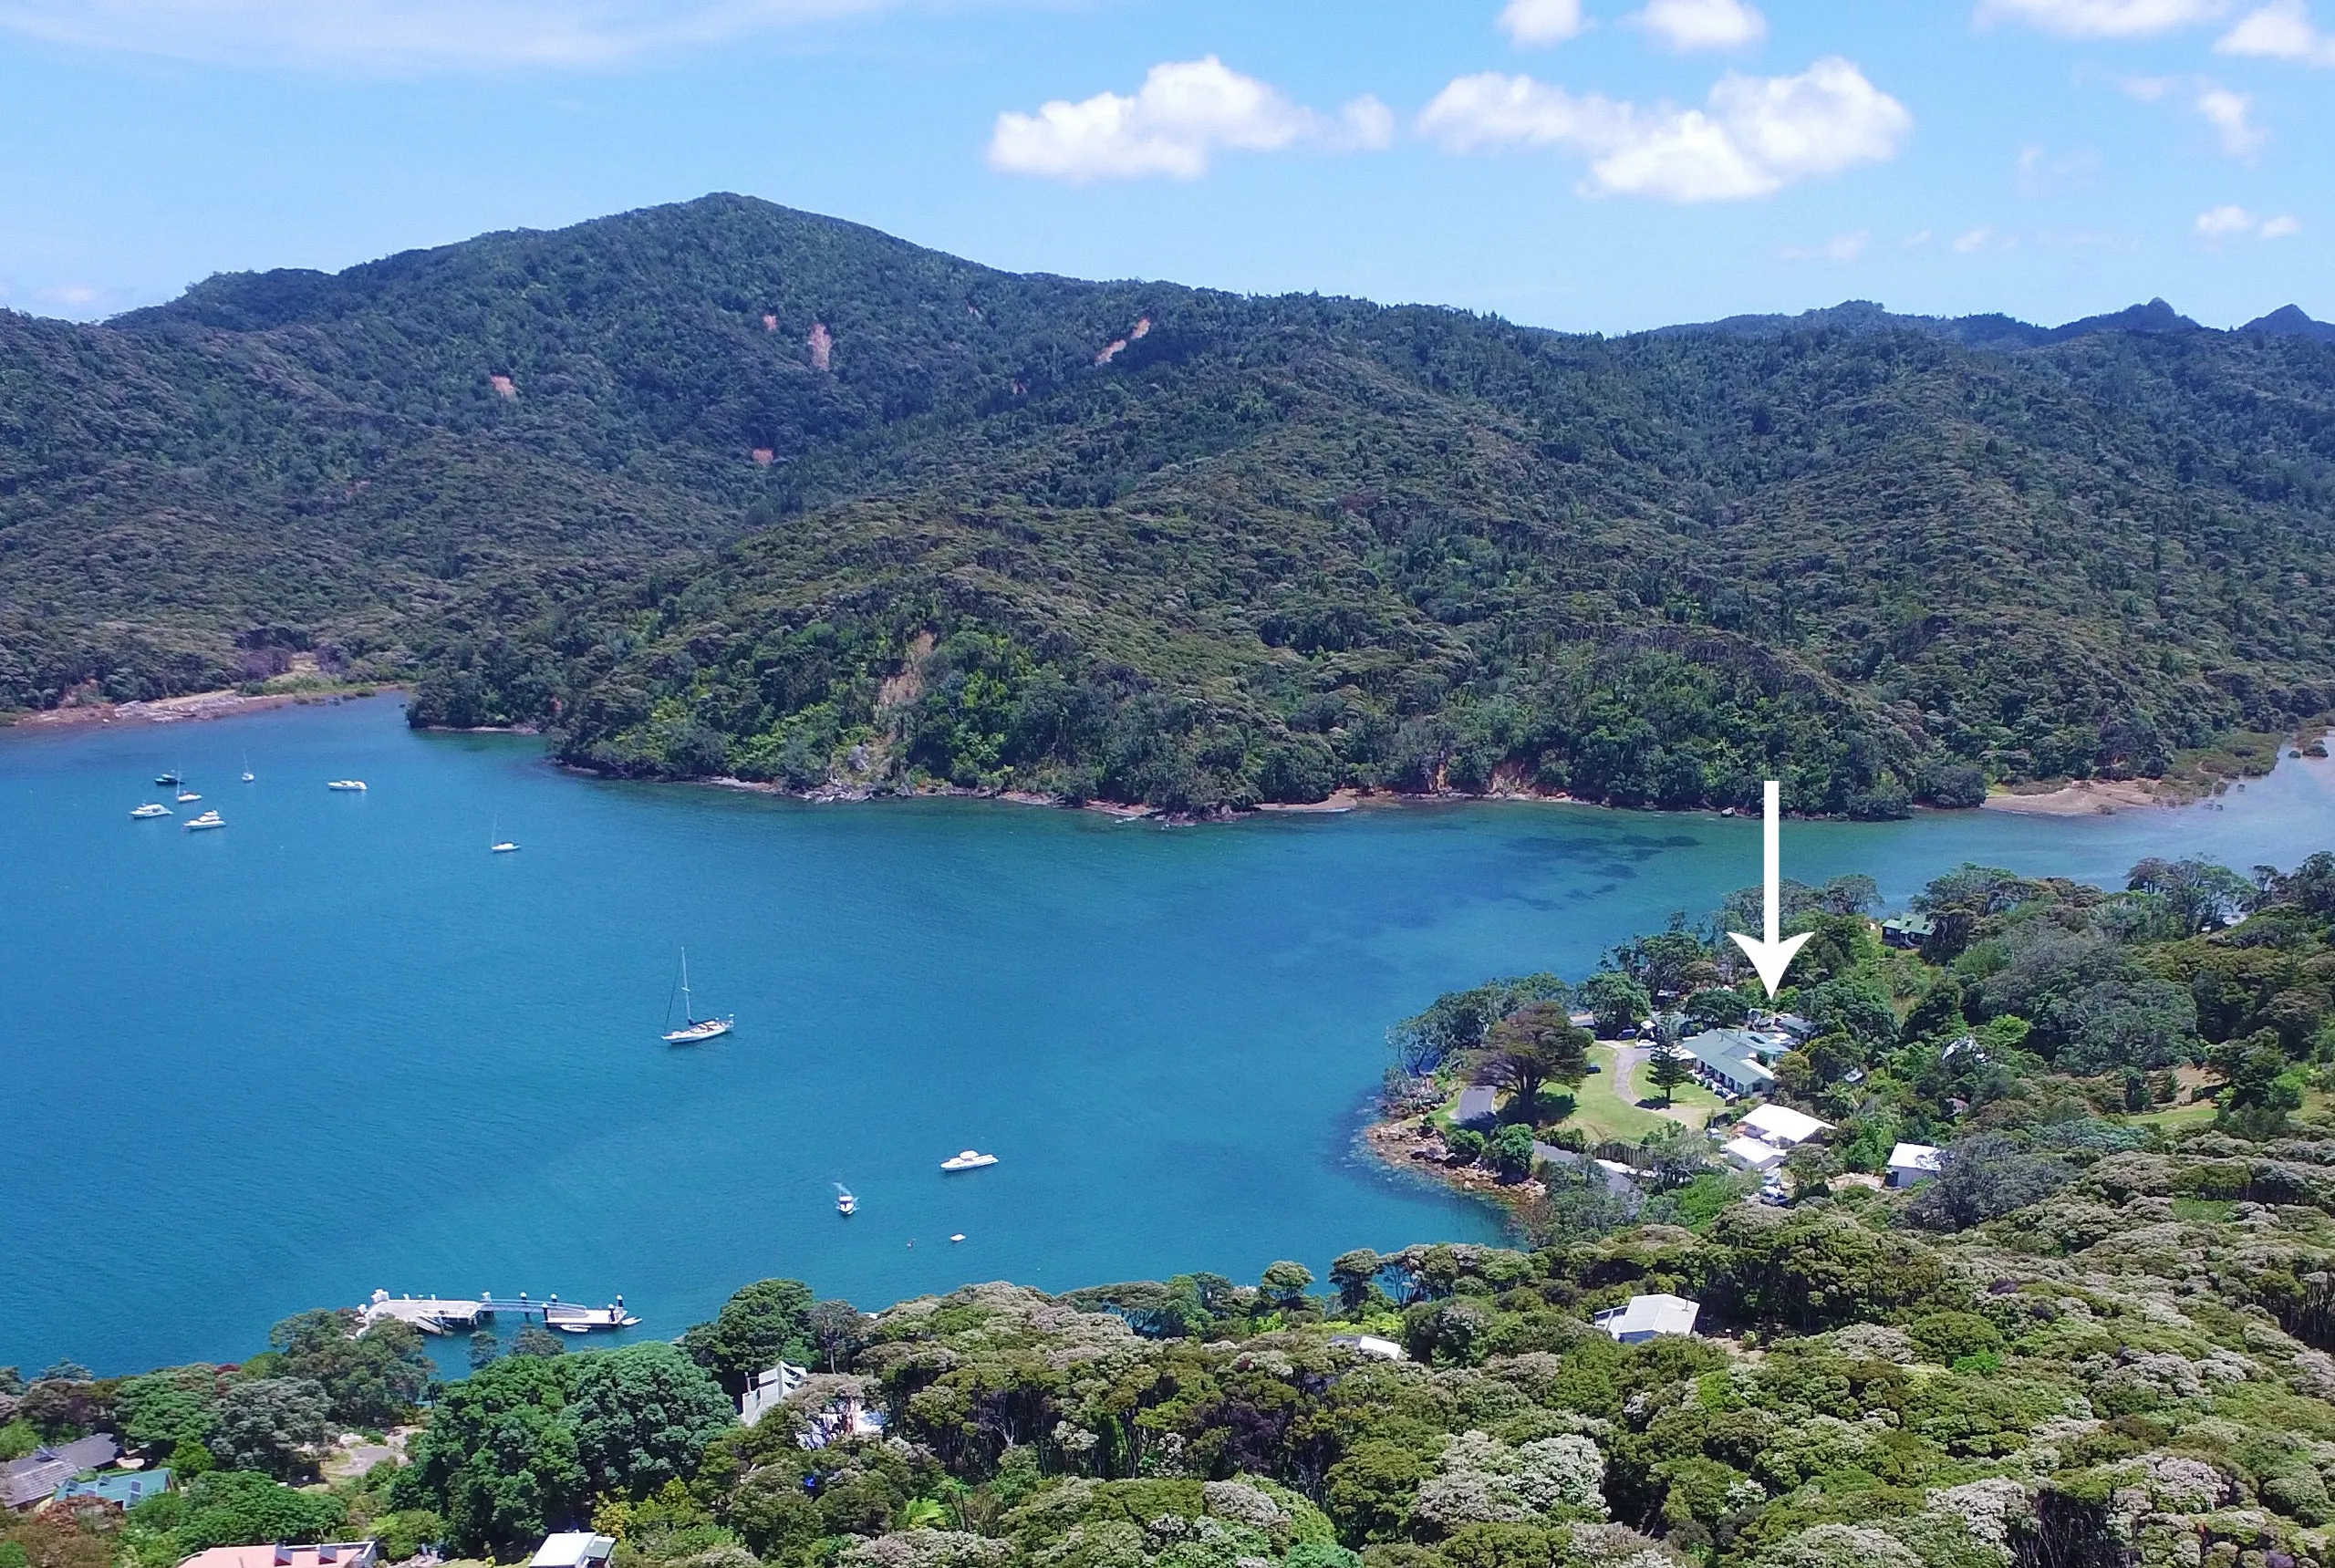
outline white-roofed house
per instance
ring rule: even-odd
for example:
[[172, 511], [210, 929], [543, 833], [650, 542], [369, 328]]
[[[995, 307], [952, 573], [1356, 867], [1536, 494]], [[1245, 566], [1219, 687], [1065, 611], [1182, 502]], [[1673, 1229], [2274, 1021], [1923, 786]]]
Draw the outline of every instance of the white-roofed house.
[[766, 1414], [790, 1397], [810, 1376], [808, 1370], [783, 1361], [776, 1366], [756, 1374], [752, 1385], [740, 1398], [741, 1418], [746, 1426], [754, 1426]]
[[1751, 1170], [1766, 1171], [1780, 1165], [1787, 1154], [1785, 1149], [1754, 1137], [1739, 1136], [1728, 1141], [1723, 1147], [1723, 1153]]
[[1624, 1306], [1595, 1313], [1592, 1322], [1621, 1344], [1637, 1344], [1664, 1334], [1691, 1335], [1700, 1309], [1697, 1302], [1665, 1293], [1633, 1296]]
[[1893, 1148], [1887, 1166], [1890, 1185], [1894, 1188], [1908, 1188], [1936, 1176], [1942, 1166], [1942, 1152], [1935, 1147], [1900, 1141]]
[[1737, 1125], [1742, 1131], [1787, 1149], [1815, 1137], [1818, 1133], [1832, 1130], [1831, 1125], [1813, 1116], [1782, 1106], [1770, 1104], [1759, 1106], [1739, 1118]]
[[611, 1537], [588, 1532], [566, 1532], [547, 1535], [530, 1561], [527, 1568], [603, 1568], [612, 1555], [616, 1542]]

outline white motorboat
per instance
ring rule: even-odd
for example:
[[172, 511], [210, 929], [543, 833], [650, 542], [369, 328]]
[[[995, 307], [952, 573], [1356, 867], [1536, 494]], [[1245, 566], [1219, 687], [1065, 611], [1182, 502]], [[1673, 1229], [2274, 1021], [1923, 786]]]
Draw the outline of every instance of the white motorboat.
[[186, 830], [192, 831], [223, 828], [226, 826], [223, 818], [217, 811], [212, 810], [188, 820], [183, 826]]
[[202, 798], [200, 794], [190, 789], [182, 789], [176, 794], [176, 800], [182, 804], [199, 801]]
[[838, 1186], [838, 1196], [836, 1203], [837, 1211], [840, 1216], [848, 1218], [856, 1212], [856, 1198], [850, 1191]]
[[169, 806], [159, 803], [148, 803], [134, 808], [130, 815], [135, 819], [148, 819], [173, 815]]
[[951, 1243], [961, 1243], [967, 1239], [964, 1233], [954, 1233], [948, 1238]]
[[999, 1157], [969, 1148], [941, 1162], [940, 1168], [947, 1172], [956, 1172], [985, 1168], [999, 1163]]
[[[681, 954], [679, 992], [683, 1003], [684, 1027], [667, 1031], [661, 1037], [669, 1044], [694, 1044], [727, 1034], [734, 1026], [734, 1015], [697, 1020], [694, 1015], [686, 964], [686, 950]], [[669, 997], [668, 1020], [669, 1023], [670, 1002]]]
[[327, 787], [328, 791], [363, 793], [368, 788], [364, 781], [352, 779], [328, 781]]
[[491, 853], [503, 854], [516, 852], [520, 846], [514, 842], [504, 841], [491, 844]]

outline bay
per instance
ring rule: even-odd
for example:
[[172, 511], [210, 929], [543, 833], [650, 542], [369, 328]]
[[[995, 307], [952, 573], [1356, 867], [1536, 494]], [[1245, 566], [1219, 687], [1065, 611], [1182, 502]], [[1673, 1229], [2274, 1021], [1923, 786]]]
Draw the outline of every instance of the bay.
[[[413, 733], [390, 697], [187, 725], [0, 734], [0, 1362], [35, 1368], [68, 1355], [105, 1372], [251, 1354], [276, 1317], [370, 1293], [626, 1297], [648, 1334], [673, 1335], [745, 1281], [783, 1272], [867, 1306], [987, 1278], [1053, 1289], [1204, 1268], [1251, 1280], [1277, 1257], [1315, 1269], [1351, 1246], [1500, 1238], [1497, 1214], [1372, 1165], [1354, 1144], [1390, 1022], [1486, 975], [1544, 969], [1578, 976], [1614, 942], [1757, 878], [1757, 822], [1537, 804], [1428, 805], [1182, 828], [990, 802], [929, 800], [824, 805], [700, 788], [617, 784], [559, 773], [524, 738]], [[1894, 904], [1962, 860], [2106, 880], [2150, 853], [2288, 865], [2335, 841], [2335, 768], [2299, 761], [2205, 806], [2070, 820], [1946, 813], [1897, 824], [1790, 824], [1786, 871], [1806, 880], [1863, 870]], [[739, 1014], [733, 1036], [690, 1050], [658, 1042], [684, 943], [701, 1008]], [[183, 769], [205, 800], [162, 822], [128, 818], [161, 770]], [[938, 1161], [968, 1146], [1000, 1154], [995, 1168], [946, 1177]], [[190, 835], [178, 825], [204, 805], [222, 811], [225, 831]], [[856, 1218], [834, 1213], [836, 1182], [860, 1198]], [[343, 775], [371, 784], [362, 796], [324, 789]]]

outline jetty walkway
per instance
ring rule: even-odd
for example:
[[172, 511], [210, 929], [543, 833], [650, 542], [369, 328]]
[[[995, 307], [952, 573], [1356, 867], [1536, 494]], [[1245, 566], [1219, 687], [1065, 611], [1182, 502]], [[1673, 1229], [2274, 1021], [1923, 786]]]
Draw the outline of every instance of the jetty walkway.
[[593, 1307], [561, 1302], [556, 1295], [534, 1301], [523, 1292], [514, 1299], [502, 1299], [484, 1293], [478, 1299], [396, 1296], [378, 1288], [362, 1312], [366, 1325], [389, 1319], [402, 1322], [431, 1334], [468, 1334], [501, 1314], [542, 1319], [549, 1328], [576, 1334], [635, 1326], [639, 1320], [627, 1312], [622, 1295], [606, 1306]]

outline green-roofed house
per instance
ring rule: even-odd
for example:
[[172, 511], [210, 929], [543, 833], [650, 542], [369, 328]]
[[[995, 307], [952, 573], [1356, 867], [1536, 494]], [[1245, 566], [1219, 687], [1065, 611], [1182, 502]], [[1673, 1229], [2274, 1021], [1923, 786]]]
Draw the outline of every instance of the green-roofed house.
[[[1766, 1060], [1780, 1048], [1773, 1037], [1739, 1029], [1725, 1028], [1706, 1031], [1681, 1041], [1680, 1047], [1692, 1060], [1697, 1075], [1727, 1096], [1738, 1096], [1761, 1091], [1775, 1080]], [[1790, 1049], [1788, 1042], [1780, 1049]]]

